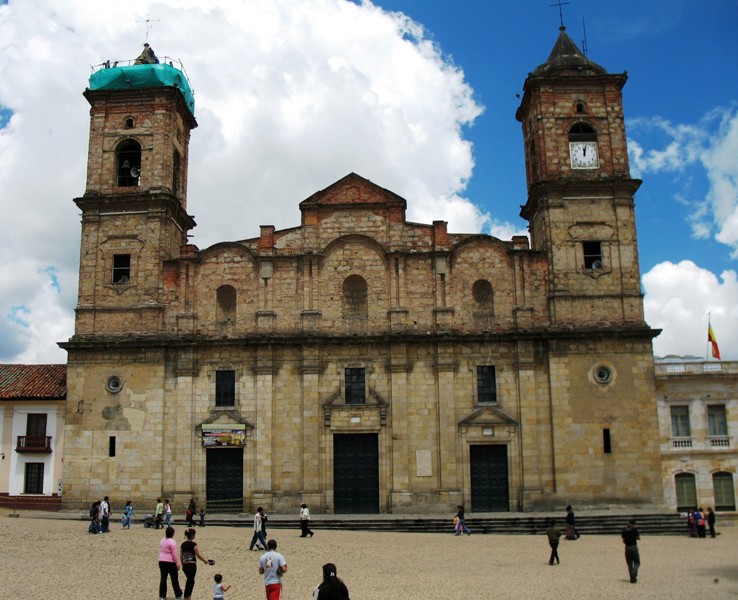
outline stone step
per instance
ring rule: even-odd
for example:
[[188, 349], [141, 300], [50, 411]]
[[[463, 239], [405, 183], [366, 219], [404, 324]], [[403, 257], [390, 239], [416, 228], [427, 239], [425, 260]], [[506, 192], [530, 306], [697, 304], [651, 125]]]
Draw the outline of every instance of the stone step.
[[[352, 530], [405, 532], [453, 533], [453, 523], [451, 518], [372, 518], [372, 516], [343, 518], [339, 515], [333, 516], [321, 515], [320, 519], [311, 521], [311, 530]], [[550, 518], [556, 518], [557, 524], [563, 529], [565, 525], [563, 517], [550, 515], [530, 517], [468, 517], [465, 524], [476, 534], [509, 534], [532, 535], [545, 534]], [[670, 535], [687, 535], [686, 521], [679, 514], [639, 514], [635, 517], [639, 531], [645, 534]], [[580, 535], [594, 534], [603, 535], [619, 535], [631, 517], [630, 515], [617, 515], [595, 516], [577, 516], [577, 530]], [[252, 527], [251, 519], [235, 519], [210, 513], [207, 520], [208, 525]], [[299, 527], [297, 519], [286, 520], [277, 518], [269, 518], [268, 529], [292, 529], [298, 532]]]

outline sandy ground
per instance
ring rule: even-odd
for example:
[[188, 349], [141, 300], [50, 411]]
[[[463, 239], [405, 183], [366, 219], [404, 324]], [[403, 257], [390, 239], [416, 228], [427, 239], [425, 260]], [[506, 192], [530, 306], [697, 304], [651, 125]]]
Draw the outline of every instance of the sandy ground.
[[[725, 527], [716, 539], [692, 539], [686, 536], [644, 536], [640, 543], [642, 565], [638, 583], [630, 585], [619, 536], [583, 536], [580, 540], [560, 542], [561, 566], [548, 566], [549, 549], [545, 535], [523, 536], [435, 534], [321, 531], [315, 522], [315, 537], [300, 539], [298, 530], [273, 529], [270, 533], [285, 556], [289, 569], [284, 578], [283, 600], [308, 600], [321, 578], [321, 564], [331, 561], [338, 565], [338, 573], [350, 590], [352, 600], [408, 599], [415, 600], [521, 598], [613, 599], [624, 598], [714, 599], [738, 597], [738, 527]], [[137, 525], [129, 531], [112, 522], [110, 534], [89, 535], [84, 521], [31, 518], [28, 514], [13, 518], [0, 511], [0, 530], [3, 542], [3, 567], [0, 571], [0, 597], [9, 599], [62, 600], [101, 598], [108, 600], [158, 598], [158, 548], [163, 532]], [[211, 600], [214, 573], [223, 573], [224, 582], [234, 586], [226, 595], [227, 600], [264, 599], [263, 582], [257, 570], [260, 552], [248, 552], [250, 529], [210, 526], [197, 530], [196, 540], [204, 557], [216, 559], [216, 566], [199, 565], [193, 600]], [[185, 528], [177, 525], [175, 538], [180, 544]], [[175, 598], [170, 587], [168, 599]]]

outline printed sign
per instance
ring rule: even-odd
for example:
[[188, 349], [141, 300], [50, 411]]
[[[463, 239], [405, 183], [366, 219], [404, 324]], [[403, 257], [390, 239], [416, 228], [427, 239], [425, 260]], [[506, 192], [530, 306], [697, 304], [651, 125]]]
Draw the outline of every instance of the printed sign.
[[208, 447], [241, 447], [245, 445], [246, 434], [244, 425], [210, 424], [202, 424], [202, 445]]

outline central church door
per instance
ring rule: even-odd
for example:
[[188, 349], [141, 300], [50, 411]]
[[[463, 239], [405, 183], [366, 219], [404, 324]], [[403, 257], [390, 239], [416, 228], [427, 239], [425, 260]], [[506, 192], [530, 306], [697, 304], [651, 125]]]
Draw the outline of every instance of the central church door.
[[338, 434], [333, 436], [334, 452], [334, 512], [338, 514], [374, 514], [379, 513], [379, 475], [378, 434]]
[[206, 482], [207, 512], [212, 513], [218, 512], [222, 513], [229, 512], [239, 513], [243, 511], [243, 448], [219, 448], [206, 450], [206, 459], [207, 477]]

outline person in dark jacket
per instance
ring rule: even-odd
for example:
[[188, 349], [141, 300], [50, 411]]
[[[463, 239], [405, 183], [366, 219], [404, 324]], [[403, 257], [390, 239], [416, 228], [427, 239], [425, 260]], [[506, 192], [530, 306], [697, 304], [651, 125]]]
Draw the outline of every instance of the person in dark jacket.
[[566, 506], [566, 531], [565, 536], [567, 540], [574, 540], [578, 539], [579, 535], [576, 529], [576, 524], [575, 515], [571, 505]]
[[640, 563], [639, 551], [637, 546], [637, 542], [640, 538], [639, 532], [635, 525], [635, 520], [630, 520], [626, 528], [622, 531], [621, 535], [625, 548], [625, 558], [629, 573], [631, 583], [637, 583], [637, 579]]
[[328, 563], [322, 566], [323, 572], [323, 582], [317, 586], [313, 593], [313, 600], [350, 600], [348, 589], [342, 580], [337, 577], [337, 569], [334, 563]]
[[707, 522], [709, 529], [710, 535], [713, 539], [716, 537], [715, 524], [716, 520], [716, 516], [712, 508], [708, 506], [707, 513]]
[[558, 553], [559, 539], [562, 534], [561, 530], [556, 525], [555, 519], [551, 519], [549, 522], [549, 526], [547, 532], [548, 541], [551, 548], [551, 552], [549, 561], [549, 565], [554, 565], [554, 559], [557, 565], [560, 561]]

